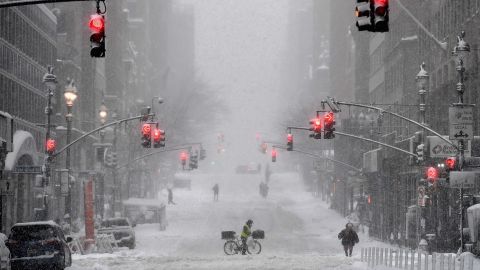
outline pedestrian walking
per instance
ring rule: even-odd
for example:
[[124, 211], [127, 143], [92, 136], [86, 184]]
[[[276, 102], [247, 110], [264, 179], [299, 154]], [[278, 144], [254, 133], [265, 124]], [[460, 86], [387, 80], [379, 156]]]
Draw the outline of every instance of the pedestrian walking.
[[219, 186], [217, 182], [213, 187], [212, 189], [214, 193], [214, 201], [218, 201], [219, 191]]
[[168, 204], [172, 204], [174, 205], [177, 204], [173, 202], [173, 193], [172, 189], [169, 188], [168, 191]]
[[349, 255], [351, 258], [354, 245], [358, 243], [359, 239], [357, 233], [354, 231], [352, 223], [346, 223], [346, 228], [341, 231], [338, 235], [338, 239], [341, 239], [341, 242], [344, 248], [345, 254], [348, 258]]

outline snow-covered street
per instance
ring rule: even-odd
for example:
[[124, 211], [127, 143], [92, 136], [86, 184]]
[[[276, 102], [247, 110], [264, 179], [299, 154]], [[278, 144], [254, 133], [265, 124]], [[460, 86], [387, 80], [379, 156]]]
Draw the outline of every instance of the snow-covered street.
[[[337, 238], [337, 234], [345, 225], [344, 219], [306, 191], [297, 174], [293, 173], [273, 174], [270, 186], [270, 196], [265, 200], [258, 195], [258, 187], [261, 175], [198, 175], [194, 177], [192, 190], [174, 190], [174, 200], [178, 205], [168, 206], [167, 211], [169, 225], [166, 231], [159, 231], [156, 223], [136, 226], [137, 246], [135, 250], [123, 249], [113, 254], [74, 256], [74, 263], [71, 269], [135, 269], [139, 270], [154, 269], [366, 269], [359, 261], [360, 249], [356, 247], [353, 258], [345, 258], [342, 248]], [[224, 242], [220, 238], [220, 231], [225, 230], [234, 230], [238, 232], [249, 217], [254, 220], [253, 229], [265, 229], [266, 239], [261, 241], [263, 247], [261, 255], [235, 256], [226, 256], [223, 251]], [[213, 202], [212, 185], [217, 182], [220, 184], [220, 202]], [[371, 244], [360, 234], [360, 246]]]

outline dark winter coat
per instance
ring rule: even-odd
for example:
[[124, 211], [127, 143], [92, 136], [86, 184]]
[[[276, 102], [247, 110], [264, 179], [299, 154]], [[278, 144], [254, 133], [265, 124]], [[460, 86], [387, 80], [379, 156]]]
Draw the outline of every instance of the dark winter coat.
[[352, 245], [352, 246], [359, 242], [359, 239], [357, 234], [354, 230], [350, 230], [344, 229], [338, 234], [338, 239], [341, 239], [342, 241], [342, 245]]

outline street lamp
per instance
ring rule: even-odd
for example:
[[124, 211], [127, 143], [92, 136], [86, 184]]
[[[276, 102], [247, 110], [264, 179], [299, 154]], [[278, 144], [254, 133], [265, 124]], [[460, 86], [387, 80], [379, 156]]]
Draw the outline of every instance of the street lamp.
[[[64, 91], [64, 96], [67, 107], [66, 122], [67, 120], [67, 128], [66, 145], [69, 145], [71, 141], [72, 119], [73, 118], [72, 109], [74, 103], [77, 98], [77, 88], [76, 88], [73, 80], [69, 80], [69, 82]], [[65, 214], [69, 214], [71, 218], [72, 216], [72, 197], [70, 175], [70, 147], [66, 151], [66, 168], [67, 172], [68, 194], [66, 200], [65, 210]], [[71, 223], [72, 218], [69, 219]]]
[[100, 121], [102, 125], [106, 123], [107, 118], [108, 114], [108, 110], [107, 107], [106, 107], [104, 102], [103, 101], [99, 109], [99, 115]]
[[426, 97], [427, 89], [429, 81], [429, 75], [427, 71], [425, 69], [426, 66], [424, 62], [420, 65], [420, 70], [416, 77], [416, 82], [419, 90], [420, 100], [419, 108], [420, 112], [420, 121], [422, 125], [425, 125], [426, 119], [425, 120], [426, 108]]
[[[452, 54], [456, 59], [457, 65], [456, 69], [459, 75], [459, 80], [456, 86], [456, 90], [458, 97], [458, 103], [453, 104], [454, 107], [458, 106], [463, 108], [465, 106], [463, 96], [465, 89], [465, 85], [464, 83], [465, 79], [464, 75], [465, 71], [465, 61], [466, 61], [470, 51], [470, 47], [468, 43], [464, 40], [465, 36], [465, 31], [461, 31], [460, 35], [457, 38], [457, 43], [452, 53]], [[463, 234], [463, 221], [464, 217], [463, 204], [463, 188], [460, 188], [460, 228], [461, 247], [460, 248], [462, 252], [464, 247]], [[459, 158], [459, 163], [458, 161], [460, 171], [463, 171], [463, 167], [465, 156], [464, 150], [465, 148], [465, 142], [462, 138], [458, 140]]]
[[457, 44], [454, 48], [452, 54], [456, 59], [457, 65], [456, 69], [459, 74], [459, 81], [456, 88], [458, 95], [458, 104], [463, 104], [463, 94], [465, 90], [464, 80], [465, 64], [468, 56], [470, 52], [470, 45], [464, 40], [465, 36], [465, 31], [461, 31], [460, 35], [457, 38]]
[[[56, 77], [53, 73], [54, 68], [48, 65], [47, 72], [43, 77], [43, 82], [47, 88], [47, 105], [44, 112], [46, 116], [46, 129], [45, 142], [51, 140], [51, 119], [52, 109], [51, 100], [54, 94], [54, 89], [55, 91], [57, 85], [57, 81]], [[51, 155], [45, 146], [45, 157], [43, 173], [43, 206], [45, 213], [44, 219], [48, 218], [47, 190], [47, 185], [50, 181], [49, 182], [50, 175], [50, 171]]]

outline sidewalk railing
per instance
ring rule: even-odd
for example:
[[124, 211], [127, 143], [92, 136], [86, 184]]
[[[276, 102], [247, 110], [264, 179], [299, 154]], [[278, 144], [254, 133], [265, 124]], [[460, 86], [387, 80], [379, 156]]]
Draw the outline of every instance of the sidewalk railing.
[[434, 253], [430, 255], [424, 252], [406, 249], [378, 248], [378, 247], [361, 248], [361, 261], [367, 263], [368, 269], [393, 269], [416, 270], [474, 270], [474, 256], [458, 256], [454, 254]]
[[115, 240], [113, 235], [109, 234], [100, 234], [98, 235], [97, 235], [95, 240], [96, 250], [97, 253], [112, 253], [117, 250], [118, 250], [118, 246], [116, 240]]

